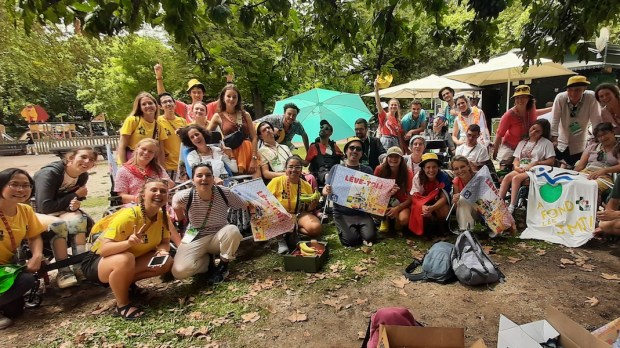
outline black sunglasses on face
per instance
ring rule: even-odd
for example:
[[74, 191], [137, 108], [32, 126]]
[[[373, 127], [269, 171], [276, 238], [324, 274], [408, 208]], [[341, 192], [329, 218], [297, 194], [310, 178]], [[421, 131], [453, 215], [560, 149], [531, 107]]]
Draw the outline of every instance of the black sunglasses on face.
[[571, 109], [570, 113], [570, 117], [576, 117], [578, 108], [577, 106], [573, 106]]
[[347, 148], [351, 151], [357, 151], [361, 152], [363, 149], [363, 148], [359, 146], [354, 146], [352, 145]]

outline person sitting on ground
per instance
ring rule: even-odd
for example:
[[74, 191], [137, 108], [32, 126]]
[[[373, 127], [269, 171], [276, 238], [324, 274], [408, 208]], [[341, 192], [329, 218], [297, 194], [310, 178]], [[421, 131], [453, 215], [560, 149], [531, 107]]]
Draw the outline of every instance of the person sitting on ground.
[[333, 166], [340, 163], [343, 155], [339, 147], [330, 138], [333, 133], [333, 128], [327, 120], [320, 120], [320, 127], [319, 136], [310, 147], [303, 164], [305, 166], [309, 166], [309, 170], [318, 182], [319, 188], [325, 184], [325, 177], [329, 172]]
[[[0, 265], [2, 280], [0, 287], [0, 330], [12, 325], [12, 320], [21, 315], [24, 309], [24, 295], [35, 287], [35, 278], [33, 274], [39, 270], [43, 257], [43, 243], [40, 235], [45, 229], [38, 219], [30, 206], [21, 202], [30, 200], [35, 182], [25, 170], [14, 168], [9, 168], [0, 172], [0, 238]], [[24, 239], [28, 239], [28, 246], [32, 255], [29, 260], [18, 259], [24, 254], [18, 251]], [[25, 262], [25, 268], [17, 272], [17, 267]], [[8, 272], [16, 271], [11, 277]], [[11, 283], [7, 277], [12, 279]]]
[[219, 102], [218, 111], [209, 122], [208, 130], [212, 132], [220, 127], [226, 146], [232, 149], [233, 155], [237, 162], [238, 170], [240, 174], [260, 175], [259, 171], [259, 159], [257, 153], [258, 138], [249, 113], [243, 109], [242, 97], [239, 90], [233, 85], [228, 85], [221, 90], [219, 97]]
[[[191, 125], [184, 128], [180, 131], [181, 140], [183, 144], [189, 151], [186, 158], [183, 162], [187, 162], [191, 168], [200, 163], [210, 163], [217, 183], [228, 176], [227, 167], [232, 173], [236, 173], [238, 170], [236, 161], [230, 159], [228, 155], [220, 147], [213, 143], [213, 133], [197, 125]], [[183, 173], [182, 180], [189, 180], [189, 174]], [[185, 165], [178, 170], [184, 173]]]
[[442, 149], [443, 152], [449, 151], [450, 154], [454, 154], [455, 148], [451, 135], [448, 130], [448, 127], [445, 120], [444, 116], [439, 115], [433, 119], [433, 123], [431, 128], [425, 131], [424, 136], [426, 140], [440, 140], [444, 141], [446, 145], [446, 150]]
[[[159, 128], [157, 119], [159, 112], [157, 101], [150, 93], [142, 92], [135, 98], [132, 110], [129, 115], [125, 120], [120, 130], [120, 135], [119, 144], [117, 148], [118, 154], [117, 162], [120, 166], [131, 159], [138, 144], [141, 140], [147, 138], [156, 140], [159, 144], [162, 150], [164, 147], [164, 142], [167, 138], [166, 134]], [[163, 150], [158, 154], [160, 163], [165, 163], [165, 154]]]
[[[81, 202], [86, 198], [88, 191], [86, 186], [89, 176], [88, 171], [94, 167], [97, 157], [96, 151], [91, 147], [79, 147], [68, 152], [63, 160], [54, 162], [43, 167], [34, 174], [35, 188], [35, 205], [39, 221], [46, 227], [48, 232], [44, 233], [43, 237], [50, 242], [56, 261], [66, 260], [67, 256], [67, 241], [70, 237], [74, 256], [81, 253], [85, 252], [86, 236], [88, 232], [88, 224], [92, 220], [84, 211], [80, 210]], [[60, 289], [76, 285], [78, 281], [70, 267], [64, 267], [58, 270], [57, 282]]]
[[475, 224], [476, 218], [478, 214], [476, 211], [475, 206], [465, 199], [460, 200], [460, 193], [473, 177], [475, 174], [471, 164], [467, 158], [459, 155], [454, 157], [451, 162], [451, 167], [455, 177], [452, 182], [453, 184], [453, 189], [452, 204], [456, 204], [456, 215], [460, 231], [472, 230]]
[[422, 109], [422, 104], [417, 100], [413, 100], [410, 105], [410, 112], [406, 114], [401, 121], [401, 124], [404, 135], [405, 142], [409, 142], [412, 136], [417, 135], [423, 134], [427, 127], [427, 118], [426, 111]]
[[374, 83], [375, 93], [375, 99], [377, 110], [379, 110], [378, 117], [378, 130], [381, 135], [380, 140], [384, 148], [387, 149], [393, 146], [398, 146], [404, 149], [406, 145], [405, 144], [402, 137], [402, 129], [400, 121], [401, 115], [399, 101], [396, 99], [390, 99], [389, 104], [389, 111], [387, 114], [382, 108], [379, 94], [378, 81], [376, 78]]
[[121, 198], [123, 204], [134, 203], [138, 202], [138, 195], [147, 179], [152, 178], [161, 178], [167, 180], [171, 188], [174, 184], [164, 169], [159, 163], [159, 155], [160, 150], [158, 142], [150, 138], [141, 139], [136, 146], [136, 154], [126, 163], [118, 169], [114, 183], [114, 190]]
[[598, 227], [595, 233], [599, 234], [604, 233], [614, 235], [620, 235], [620, 175], [617, 175], [610, 195], [609, 200], [605, 206], [605, 210], [597, 212]]
[[395, 185], [393, 189], [392, 195], [389, 201], [387, 210], [379, 228], [379, 232], [386, 233], [390, 231], [390, 221], [393, 221], [397, 232], [402, 232], [403, 227], [407, 226], [410, 214], [411, 197], [409, 193], [412, 187], [413, 175], [412, 171], [408, 169], [406, 162], [403, 158], [402, 150], [398, 147], [393, 147], [387, 150], [387, 159], [375, 169], [374, 175], [382, 178], [391, 179], [395, 179]]
[[509, 212], [513, 214], [518, 197], [518, 192], [522, 184], [528, 177], [527, 172], [533, 167], [539, 165], [545, 165], [552, 166], [555, 162], [555, 152], [553, 145], [549, 139], [550, 135], [550, 125], [548, 121], [544, 119], [537, 119], [530, 128], [529, 135], [529, 139], [522, 140], [517, 146], [514, 153], [513, 171], [507, 174], [502, 180], [499, 194], [502, 199], [505, 199], [507, 192], [511, 189], [511, 201], [508, 207]]
[[427, 223], [434, 222], [436, 225], [436, 231], [443, 234], [447, 232], [448, 228], [446, 220], [450, 210], [448, 194], [451, 190], [452, 183], [449, 175], [440, 169], [441, 163], [437, 155], [433, 153], [427, 153], [422, 156], [422, 161], [420, 165], [421, 170], [414, 176], [411, 193], [412, 197], [412, 205], [409, 223], [409, 228], [414, 234], [421, 235], [429, 230]]
[[163, 141], [163, 146], [165, 157], [165, 162], [164, 166], [170, 178], [176, 178], [180, 155], [181, 145], [181, 140], [179, 134], [179, 130], [188, 125], [184, 118], [175, 115], [175, 101], [171, 94], [165, 92], [159, 95], [158, 100], [160, 107], [164, 110], [164, 114], [160, 116], [158, 120], [161, 127], [161, 131], [166, 133], [166, 140]]
[[588, 179], [597, 181], [599, 193], [599, 199], [611, 189], [613, 185], [613, 180], [611, 174], [620, 172], [619, 156], [620, 146], [616, 141], [613, 125], [607, 122], [597, 124], [593, 131], [595, 142], [587, 146], [583, 153], [581, 158], [577, 163], [574, 170], [587, 175]]
[[361, 163], [374, 169], [382, 162], [385, 157], [386, 150], [381, 143], [379, 138], [368, 135], [369, 126], [367, 120], [363, 118], [358, 118], [355, 122], [354, 128], [356, 136], [364, 143], [364, 153], [362, 157]]
[[404, 157], [407, 167], [412, 173], [415, 176], [420, 170], [420, 164], [422, 160], [422, 156], [425, 151], [426, 142], [424, 137], [420, 135], [415, 135], [410, 139], [409, 144], [410, 155], [405, 155]]
[[595, 97], [602, 107], [601, 112], [601, 116], [602, 122], [607, 122], [611, 124], [615, 135], [620, 135], [620, 88], [614, 83], [604, 83], [597, 86], [595, 93]]
[[[182, 242], [175, 256], [175, 262], [172, 268], [172, 274], [177, 279], [184, 279], [193, 275], [208, 272], [207, 277], [208, 282], [215, 284], [222, 282], [227, 276], [229, 271], [228, 266], [230, 261], [234, 260], [242, 237], [238, 227], [228, 222], [227, 213], [229, 207], [236, 209], [245, 209], [249, 205], [228, 188], [215, 185], [213, 169], [209, 163], [199, 163], [192, 168], [194, 188], [177, 192], [174, 196], [172, 205], [176, 215], [181, 220], [187, 217], [189, 222]], [[210, 255], [220, 255], [220, 262], [218, 266], [210, 269]]]
[[[275, 137], [275, 128], [267, 121], [263, 121], [257, 124], [257, 134], [263, 145], [259, 148], [258, 152], [261, 159], [261, 172], [263, 179], [266, 183], [277, 177], [285, 175], [285, 163], [292, 155], [292, 153], [287, 145], [276, 142]], [[308, 173], [304, 175], [302, 172], [303, 177], [315, 190], [317, 187], [317, 182], [313, 175]]]
[[[353, 247], [363, 244], [370, 245], [376, 241], [376, 229], [373, 218], [368, 213], [333, 203], [333, 217], [340, 241], [344, 246]], [[364, 146], [360, 139], [356, 137], [350, 137], [345, 145], [346, 158], [344, 166], [370, 175], [374, 174], [371, 168], [359, 163], [364, 150]], [[330, 171], [327, 182], [322, 192], [323, 196], [332, 195], [332, 183], [330, 178], [333, 178], [333, 172], [336, 167], [335, 165]]]
[[[311, 201], [304, 203], [301, 196], [310, 196], [316, 191], [309, 183], [302, 178], [302, 159], [296, 155], [292, 155], [286, 160], [285, 165], [286, 171], [284, 176], [280, 176], [271, 180], [267, 186], [268, 190], [272, 193], [289, 213], [296, 217], [298, 232], [310, 238], [315, 238], [321, 235], [322, 229], [319, 219], [311, 213], [317, 208], [319, 196], [317, 193]], [[278, 254], [287, 254], [294, 244], [295, 236], [288, 233], [279, 240]]]
[[[81, 267], [83, 273], [88, 280], [104, 284], [109, 284], [116, 301], [116, 312], [125, 319], [132, 320], [139, 318], [143, 315], [144, 311], [130, 302], [131, 297], [135, 299], [145, 295], [146, 290], [137, 286], [136, 282], [140, 280], [158, 276], [170, 271], [173, 263], [172, 257], [167, 258], [164, 264], [156, 266], [148, 265], [154, 257], [169, 255], [170, 245], [170, 233], [174, 227], [166, 211], [166, 205], [168, 201], [168, 185], [167, 180], [157, 178], [148, 180], [142, 187], [137, 196], [137, 206], [127, 207], [117, 213], [94, 243], [91, 250], [82, 262]], [[92, 231], [98, 230], [96, 224]]]
[[278, 143], [294, 149], [294, 145], [292, 143], [292, 138], [296, 135], [301, 136], [306, 152], [309, 150], [309, 141], [308, 136], [301, 122], [296, 120], [298, 113], [299, 115], [300, 109], [293, 103], [288, 103], [283, 106], [284, 115], [278, 115], [274, 114], [265, 116], [255, 121], [255, 122], [260, 123], [266, 121], [270, 123], [274, 129], [274, 136]]
[[472, 124], [468, 126], [466, 136], [468, 141], [456, 147], [455, 154], [457, 156], [465, 156], [471, 163], [475, 171], [479, 170], [479, 169], [489, 161], [489, 154], [487, 148], [478, 143], [478, 140], [480, 136], [480, 127], [476, 124]]
[[486, 120], [483, 111], [475, 106], [471, 106], [465, 95], [461, 95], [456, 98], [456, 105], [458, 108], [459, 113], [455, 119], [453, 132], [452, 136], [455, 146], [458, 146], [469, 142], [466, 136], [470, 125], [478, 125], [479, 129], [478, 133], [479, 137], [476, 141], [486, 149], [491, 145], [490, 140], [490, 135], [487, 126]]

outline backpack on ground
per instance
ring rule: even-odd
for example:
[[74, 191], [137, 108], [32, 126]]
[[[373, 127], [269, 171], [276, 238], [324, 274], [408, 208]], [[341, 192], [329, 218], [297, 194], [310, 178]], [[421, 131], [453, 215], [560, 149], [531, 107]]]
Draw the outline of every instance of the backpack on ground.
[[484, 251], [481, 245], [476, 238], [472, 235], [470, 231], [466, 231], [459, 235], [456, 241], [454, 249], [452, 253], [452, 266], [455, 274], [459, 281], [464, 284], [473, 286], [474, 285], [489, 284], [504, 280], [505, 276], [496, 265]]
[[[432, 281], [444, 284], [455, 280], [455, 275], [452, 266], [452, 260], [451, 258], [454, 248], [453, 244], [441, 241], [434, 244], [429, 250], [422, 260], [415, 259], [405, 270], [403, 273], [408, 280], [413, 281], [419, 281], [423, 280], [428, 281]], [[419, 273], [412, 273], [421, 265], [423, 270]]]

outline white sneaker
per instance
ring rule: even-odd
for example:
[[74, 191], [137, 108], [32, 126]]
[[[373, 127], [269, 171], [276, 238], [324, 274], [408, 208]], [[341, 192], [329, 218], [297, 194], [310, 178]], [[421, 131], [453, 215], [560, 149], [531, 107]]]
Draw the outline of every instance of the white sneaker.
[[4, 316], [0, 314], [0, 329], [4, 329], [12, 325], [12, 321], [11, 319]]
[[72, 272], [68, 271], [68, 272], [59, 273], [57, 277], [57, 279], [58, 287], [62, 289], [70, 287], [75, 286], [79, 283], [75, 276]]

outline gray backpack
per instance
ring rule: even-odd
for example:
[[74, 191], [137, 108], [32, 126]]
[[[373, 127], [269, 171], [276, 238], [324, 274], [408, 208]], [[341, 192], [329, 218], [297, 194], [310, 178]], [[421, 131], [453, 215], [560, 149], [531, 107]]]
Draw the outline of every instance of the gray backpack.
[[452, 265], [455, 275], [461, 283], [472, 286], [477, 285], [495, 283], [499, 281], [503, 281], [505, 277], [488, 255], [483, 251], [482, 247], [478, 241], [468, 230], [459, 235], [456, 241], [454, 249], [452, 253]]
[[[413, 263], [408, 266], [403, 273], [408, 280], [413, 281], [419, 281], [423, 280], [428, 281], [432, 281], [445, 284], [455, 280], [455, 276], [452, 267], [451, 258], [454, 248], [453, 244], [441, 241], [434, 244], [429, 250], [422, 260], [414, 259]], [[422, 271], [418, 273], [413, 273], [419, 266], [422, 266]]]

